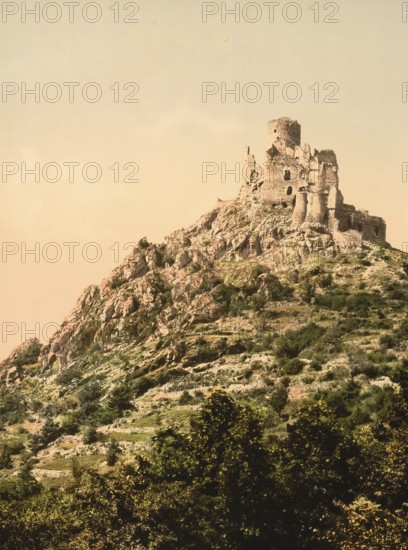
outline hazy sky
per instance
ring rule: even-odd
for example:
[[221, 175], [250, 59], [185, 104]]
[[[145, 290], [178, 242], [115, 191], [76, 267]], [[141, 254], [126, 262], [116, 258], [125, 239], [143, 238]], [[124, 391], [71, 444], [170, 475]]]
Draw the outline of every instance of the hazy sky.
[[[227, 170], [243, 160], [247, 144], [262, 163], [267, 146], [266, 125], [269, 119], [287, 115], [302, 123], [302, 141], [318, 149], [335, 149], [340, 167], [340, 185], [347, 202], [386, 219], [389, 243], [400, 249], [408, 239], [407, 199], [408, 185], [402, 178], [402, 164], [408, 161], [407, 133], [408, 103], [402, 102], [402, 83], [408, 81], [408, 23], [404, 23], [405, 3], [395, 1], [351, 0], [336, 2], [257, 2], [201, 2], [197, 0], [109, 2], [93, 3], [40, 2], [39, 22], [33, 15], [23, 13], [23, 2], [1, 2], [2, 19], [0, 23], [1, 109], [0, 154], [1, 158], [0, 223], [2, 250], [0, 281], [1, 325], [0, 359], [32, 331], [46, 333], [48, 323], [59, 323], [72, 308], [83, 288], [104, 278], [126, 254], [124, 246], [145, 236], [157, 242], [172, 230], [188, 225], [222, 198], [232, 198], [240, 188], [232, 174], [223, 183], [220, 172], [202, 182], [202, 162], [224, 163]], [[23, 183], [24, 162], [30, 171], [40, 162], [40, 183], [29, 173]], [[102, 171], [100, 182], [91, 182], [97, 171], [90, 165], [82, 178], [82, 170], [88, 163], [97, 163]], [[122, 182], [137, 164], [136, 181]], [[71, 183], [68, 163], [78, 163]], [[213, 93], [203, 102], [202, 86]], [[40, 257], [23, 253], [36, 247]], [[239, 9], [236, 15], [224, 13], [236, 5]], [[60, 167], [60, 182], [50, 182], [58, 173], [56, 167]], [[93, 263], [82, 258], [93, 259], [97, 251], [102, 257]], [[138, 19], [139, 23], [124, 23], [123, 18]], [[333, 91], [335, 103], [324, 102]], [[103, 94], [99, 101], [91, 102], [98, 91]], [[39, 90], [39, 98], [24, 91]], [[234, 88], [238, 95], [220, 93]], [[60, 261], [49, 261], [62, 251]], [[68, 242], [78, 244], [69, 252]]]

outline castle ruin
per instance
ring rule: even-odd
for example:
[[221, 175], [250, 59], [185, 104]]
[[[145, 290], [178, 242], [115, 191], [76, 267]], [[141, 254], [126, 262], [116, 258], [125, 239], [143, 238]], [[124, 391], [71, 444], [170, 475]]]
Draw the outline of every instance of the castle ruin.
[[343, 195], [339, 189], [338, 164], [335, 152], [331, 150], [312, 151], [308, 144], [301, 145], [301, 125], [296, 121], [286, 117], [269, 121], [268, 128], [269, 148], [266, 153], [266, 160], [263, 170], [259, 167], [249, 149], [247, 155], [248, 174], [243, 190], [245, 194], [252, 194], [273, 208], [278, 207], [288, 209], [292, 212], [292, 222], [295, 227], [299, 227], [305, 222], [325, 225], [334, 237], [344, 234], [343, 236], [352, 235], [354, 240], [358, 238], [375, 243], [386, 243], [386, 224], [382, 218], [369, 215], [367, 211], [357, 209], [353, 206], [344, 203]]

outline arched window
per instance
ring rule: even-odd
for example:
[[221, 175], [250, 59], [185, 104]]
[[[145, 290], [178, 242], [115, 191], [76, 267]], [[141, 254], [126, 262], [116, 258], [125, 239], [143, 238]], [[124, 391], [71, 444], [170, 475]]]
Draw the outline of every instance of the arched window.
[[292, 194], [293, 193], [293, 189], [292, 186], [290, 186], [287, 188], [287, 192], [286, 193], [288, 196]]
[[284, 179], [285, 181], [289, 181], [291, 178], [291, 174], [290, 170], [286, 169], [285, 168], [284, 175]]
[[375, 234], [378, 238], [380, 230], [378, 226], [375, 226], [374, 229]]

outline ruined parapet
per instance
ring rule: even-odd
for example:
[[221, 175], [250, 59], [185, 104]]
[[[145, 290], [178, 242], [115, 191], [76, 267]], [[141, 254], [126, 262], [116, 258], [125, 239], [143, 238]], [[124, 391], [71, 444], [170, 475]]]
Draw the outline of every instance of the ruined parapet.
[[301, 142], [301, 127], [298, 122], [286, 117], [283, 117], [278, 119], [269, 121], [268, 126], [268, 137], [271, 144], [278, 145], [277, 148], [283, 150], [282, 143], [284, 141], [285, 146], [293, 149], [294, 150], [296, 146], [300, 146]]
[[325, 162], [319, 165], [319, 176], [318, 181], [319, 185], [319, 189], [325, 190], [329, 191], [333, 186], [339, 184], [338, 174], [338, 170], [337, 166], [330, 163]]
[[294, 226], [299, 226], [306, 220], [308, 199], [306, 192], [298, 192], [295, 198], [295, 205], [292, 219]]
[[337, 162], [337, 158], [335, 152], [332, 150], [323, 150], [319, 152], [315, 152], [317, 153], [317, 157], [319, 164], [326, 163], [338, 166]]

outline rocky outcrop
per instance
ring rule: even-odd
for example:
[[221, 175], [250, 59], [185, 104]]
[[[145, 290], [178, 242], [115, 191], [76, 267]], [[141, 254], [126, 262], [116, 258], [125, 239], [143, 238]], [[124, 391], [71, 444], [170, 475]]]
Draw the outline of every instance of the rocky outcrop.
[[[161, 246], [142, 242], [112, 274], [99, 285], [90, 287], [83, 293], [73, 311], [47, 345], [42, 349], [40, 359], [44, 366], [51, 366], [57, 360], [63, 369], [92, 350], [106, 351], [121, 347], [192, 324], [215, 321], [223, 315], [223, 309], [210, 292], [216, 283], [217, 262], [256, 262], [264, 264], [272, 271], [295, 266], [305, 261], [313, 254], [333, 257], [342, 250], [324, 224], [305, 223], [299, 228], [293, 227], [289, 213], [274, 210], [245, 198], [239, 198], [234, 201], [219, 202], [217, 208], [204, 215], [191, 227], [173, 232]], [[350, 243], [345, 241], [344, 246], [350, 249]]]
[[24, 375], [24, 367], [32, 365], [38, 361], [42, 347], [38, 339], [34, 338], [26, 341], [13, 350], [7, 359], [0, 363], [0, 382], [5, 383], [6, 386], [16, 385], [20, 384]]

